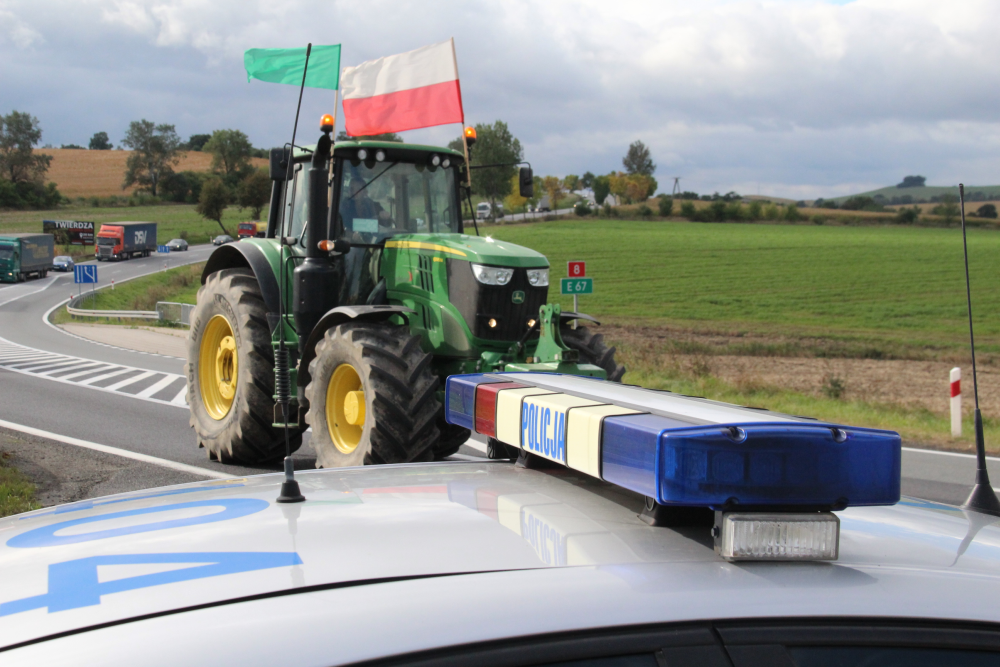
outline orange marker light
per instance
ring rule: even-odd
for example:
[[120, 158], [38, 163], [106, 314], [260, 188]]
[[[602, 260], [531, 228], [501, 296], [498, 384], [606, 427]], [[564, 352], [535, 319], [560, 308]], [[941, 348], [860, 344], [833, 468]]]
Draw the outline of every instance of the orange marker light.
[[477, 137], [476, 129], [470, 126], [464, 128], [465, 138], [471, 143], [475, 141]]
[[329, 114], [324, 114], [321, 118], [321, 131], [332, 131], [334, 123], [333, 115]]
[[328, 252], [334, 250], [334, 242], [330, 240], [323, 240], [318, 243], [318, 247], [321, 251]]

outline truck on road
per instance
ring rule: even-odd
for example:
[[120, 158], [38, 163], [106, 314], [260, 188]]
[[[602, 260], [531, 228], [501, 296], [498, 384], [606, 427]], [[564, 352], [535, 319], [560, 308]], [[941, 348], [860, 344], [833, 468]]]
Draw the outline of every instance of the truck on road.
[[109, 260], [126, 260], [136, 256], [147, 257], [157, 249], [157, 222], [115, 222], [102, 225], [96, 239], [95, 256], [98, 261]]
[[0, 282], [22, 282], [29, 277], [44, 278], [53, 267], [54, 251], [54, 239], [53, 234], [23, 233], [0, 234]]
[[262, 238], [266, 237], [267, 225], [267, 221], [259, 222], [250, 221], [248, 222], [240, 222], [238, 225], [238, 238], [249, 238], [253, 237]]

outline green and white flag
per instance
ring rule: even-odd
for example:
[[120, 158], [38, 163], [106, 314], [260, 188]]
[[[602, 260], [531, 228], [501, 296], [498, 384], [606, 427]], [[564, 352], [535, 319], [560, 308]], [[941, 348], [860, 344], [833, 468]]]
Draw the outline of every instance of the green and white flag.
[[[248, 80], [256, 79], [268, 82], [289, 84], [298, 86], [302, 84], [302, 77], [306, 59], [306, 48], [290, 48], [288, 49], [250, 49], [245, 52], [244, 59]], [[308, 87], [337, 90], [339, 86], [341, 45], [313, 45], [310, 55], [305, 84]]]

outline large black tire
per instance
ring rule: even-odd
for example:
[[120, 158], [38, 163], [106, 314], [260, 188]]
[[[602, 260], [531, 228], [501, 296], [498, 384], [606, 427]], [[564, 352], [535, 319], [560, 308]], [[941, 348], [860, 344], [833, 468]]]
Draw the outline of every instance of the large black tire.
[[[312, 426], [311, 443], [316, 451], [318, 467], [336, 467], [434, 460], [434, 444], [440, 439], [436, 421], [442, 408], [435, 395], [440, 382], [430, 369], [431, 356], [422, 351], [419, 337], [413, 336], [404, 328], [381, 323], [349, 322], [326, 331], [323, 339], [317, 345], [315, 358], [309, 365], [310, 382], [304, 391], [310, 406], [305, 420]], [[328, 402], [333, 419], [338, 419], [337, 404], [333, 393], [344, 389], [330, 388], [334, 374], [342, 365], [348, 377], [351, 368], [356, 375], [356, 391], [363, 391], [364, 417], [355, 416], [361, 423], [350, 428], [350, 424], [328, 423]], [[341, 438], [339, 447], [331, 431]]]
[[443, 408], [438, 416], [437, 425], [440, 435], [438, 442], [434, 446], [434, 456], [435, 460], [441, 460], [456, 453], [462, 445], [469, 439], [471, 432], [469, 429], [449, 423], [444, 419]]
[[607, 379], [611, 381], [620, 382], [626, 370], [624, 366], [616, 362], [615, 357], [616, 348], [606, 346], [602, 334], [592, 332], [589, 328], [581, 326], [574, 330], [567, 323], [560, 327], [560, 333], [565, 344], [571, 349], [578, 351], [580, 362], [595, 365], [603, 369], [607, 374]]
[[[266, 320], [266, 309], [257, 280], [250, 269], [224, 269], [210, 275], [204, 285], [199, 289], [188, 340], [188, 360], [184, 368], [188, 385], [187, 400], [191, 411], [190, 424], [194, 428], [199, 446], [206, 448], [210, 458], [225, 463], [235, 462], [254, 464], [277, 460], [285, 455], [284, 431], [272, 427], [274, 399], [274, 361], [269, 330]], [[210, 322], [218, 315], [228, 321], [235, 343], [237, 367], [232, 405], [226, 414], [217, 419], [210, 414], [201, 384], [202, 341]], [[296, 451], [301, 444], [301, 432], [296, 429], [290, 433], [291, 450]]]

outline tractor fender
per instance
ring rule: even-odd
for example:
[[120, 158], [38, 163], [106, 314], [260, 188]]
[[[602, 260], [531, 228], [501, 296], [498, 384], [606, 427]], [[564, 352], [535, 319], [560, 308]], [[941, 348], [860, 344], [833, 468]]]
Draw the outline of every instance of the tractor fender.
[[563, 311], [560, 315], [560, 324], [564, 324], [577, 319], [588, 320], [600, 326], [600, 322], [595, 318], [586, 314], [569, 311]]
[[301, 360], [297, 377], [297, 384], [303, 388], [310, 382], [309, 365], [315, 356], [316, 345], [322, 340], [326, 331], [346, 322], [355, 321], [382, 322], [394, 315], [415, 313], [415, 311], [404, 306], [392, 305], [356, 305], [335, 307], [323, 315], [311, 332], [305, 344], [301, 349]]
[[277, 280], [273, 268], [261, 249], [254, 244], [237, 242], [223, 245], [216, 249], [210, 256], [202, 273], [201, 281], [204, 285], [209, 275], [221, 270], [231, 268], [249, 268], [254, 274], [258, 282], [268, 315], [268, 320], [272, 333], [278, 321], [279, 303], [279, 290]]

